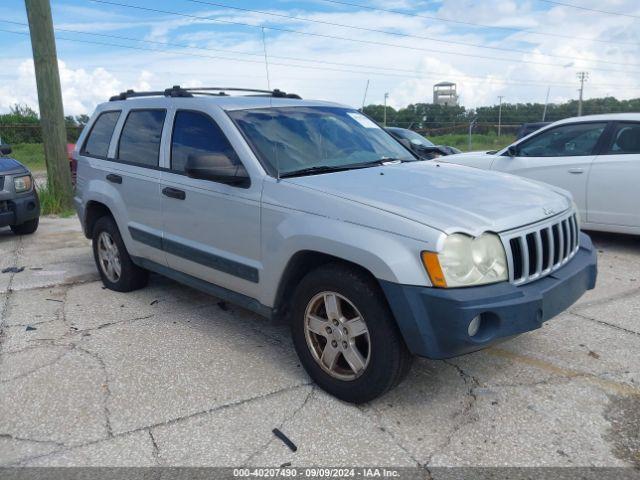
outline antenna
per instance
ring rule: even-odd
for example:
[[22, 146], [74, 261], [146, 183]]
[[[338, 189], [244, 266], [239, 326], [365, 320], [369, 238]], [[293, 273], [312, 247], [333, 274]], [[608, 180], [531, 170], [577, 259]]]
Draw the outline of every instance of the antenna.
[[364, 109], [367, 95], [369, 86], [369, 79], [367, 79], [367, 81], [364, 93], [362, 104], [362, 110], [360, 111], [364, 112]]
[[263, 48], [264, 52], [265, 66], [266, 71], [267, 87], [268, 90], [271, 90], [270, 85], [269, 68], [266, 43], [265, 31], [264, 27], [261, 28], [262, 32]]
[[[269, 67], [267, 51], [265, 31], [264, 27], [261, 27], [264, 54], [266, 75], [267, 83], [267, 89], [271, 91], [270, 84]], [[277, 145], [274, 142], [273, 147], [275, 157], [276, 177], [276, 181], [279, 183], [280, 179], [279, 158]], [[269, 98], [270, 107], [269, 108], [269, 114], [271, 117], [273, 105], [273, 94]]]

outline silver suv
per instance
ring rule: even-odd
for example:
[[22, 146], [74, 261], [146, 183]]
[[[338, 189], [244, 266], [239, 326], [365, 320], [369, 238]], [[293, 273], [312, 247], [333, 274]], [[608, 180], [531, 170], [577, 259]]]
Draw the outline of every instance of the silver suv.
[[569, 193], [514, 176], [417, 159], [406, 147], [357, 110], [332, 103], [304, 100], [277, 90], [230, 96], [220, 89], [186, 89], [175, 87], [159, 92], [125, 92], [100, 105], [79, 140], [74, 154], [78, 161], [75, 202], [86, 236], [92, 238], [96, 263], [105, 286], [116, 291], [130, 291], [143, 287], [151, 270], [268, 317], [289, 321], [299, 359], [316, 383], [335, 396], [350, 402], [366, 402], [395, 387], [407, 373], [414, 355], [440, 359], [468, 353], [541, 326], [543, 322], [563, 311], [596, 283], [596, 255], [590, 240], [580, 229]]

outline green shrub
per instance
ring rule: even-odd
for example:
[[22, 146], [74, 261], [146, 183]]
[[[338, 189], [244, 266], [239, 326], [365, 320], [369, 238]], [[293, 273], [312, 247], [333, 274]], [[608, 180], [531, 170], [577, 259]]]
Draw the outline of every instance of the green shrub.
[[31, 170], [34, 171], [42, 171], [46, 170], [46, 167], [44, 155], [44, 151], [42, 143], [18, 143], [11, 145], [12, 149], [12, 153], [10, 156], [21, 162]]
[[47, 184], [43, 186], [37, 187], [41, 210], [41, 215], [57, 215], [63, 217], [68, 217], [74, 215], [75, 210], [63, 207], [62, 203], [59, 197], [54, 194], [49, 188]]

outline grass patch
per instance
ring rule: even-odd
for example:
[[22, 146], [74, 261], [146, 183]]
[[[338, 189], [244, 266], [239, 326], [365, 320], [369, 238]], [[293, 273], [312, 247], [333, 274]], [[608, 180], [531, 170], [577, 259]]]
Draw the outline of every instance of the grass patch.
[[43, 145], [42, 143], [23, 143], [19, 144], [15, 144], [11, 145], [12, 149], [12, 153], [9, 156], [19, 161], [29, 168], [32, 171], [41, 171], [46, 170], [46, 168]]
[[450, 145], [463, 151], [476, 150], [499, 150], [509, 145], [515, 141], [515, 136], [511, 135], [502, 135], [499, 137], [494, 133], [488, 134], [472, 134], [472, 140], [471, 149], [469, 149], [468, 140], [469, 138], [467, 134], [452, 134], [428, 137], [430, 141], [438, 145]]
[[70, 217], [75, 214], [75, 210], [64, 206], [58, 196], [54, 195], [47, 185], [38, 188], [38, 196], [40, 201], [41, 215], [57, 215], [64, 218]]

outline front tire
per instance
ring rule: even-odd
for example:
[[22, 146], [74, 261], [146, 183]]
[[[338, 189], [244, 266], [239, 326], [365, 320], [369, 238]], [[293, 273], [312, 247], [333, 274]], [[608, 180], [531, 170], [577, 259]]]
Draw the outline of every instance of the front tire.
[[318, 268], [305, 276], [296, 289], [291, 312], [291, 326], [294, 345], [304, 367], [312, 379], [327, 392], [342, 400], [353, 403], [362, 403], [372, 400], [393, 388], [407, 375], [412, 362], [412, 357], [402, 338], [392, 314], [377, 283], [371, 278], [355, 268], [338, 263], [331, 263]]
[[18, 225], [10, 225], [10, 228], [14, 234], [19, 235], [26, 235], [33, 234], [37, 230], [39, 223], [39, 218], [37, 217], [34, 219], [30, 220]]
[[121, 292], [129, 292], [145, 287], [148, 281], [148, 272], [133, 263], [127, 251], [114, 219], [110, 216], [103, 216], [97, 221], [93, 230], [93, 246], [94, 258], [103, 283], [109, 289]]

